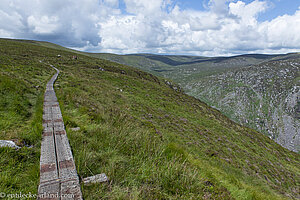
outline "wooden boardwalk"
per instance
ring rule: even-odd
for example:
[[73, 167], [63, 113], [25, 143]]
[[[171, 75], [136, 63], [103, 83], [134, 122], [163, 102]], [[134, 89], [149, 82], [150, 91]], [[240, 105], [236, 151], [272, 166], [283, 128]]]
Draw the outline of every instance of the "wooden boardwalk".
[[40, 184], [38, 189], [39, 199], [63, 200], [70, 199], [82, 199], [82, 195], [78, 177], [69, 142], [67, 137], [61, 112], [53, 86], [53, 85], [59, 74], [59, 70], [52, 66], [57, 72], [47, 84], [44, 100], [43, 115], [43, 132], [41, 146], [40, 169]]

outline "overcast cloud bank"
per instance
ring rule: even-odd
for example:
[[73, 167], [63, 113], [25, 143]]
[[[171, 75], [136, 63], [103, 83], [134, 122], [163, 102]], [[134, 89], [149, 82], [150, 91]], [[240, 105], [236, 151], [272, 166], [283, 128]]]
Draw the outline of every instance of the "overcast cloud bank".
[[224, 0], [210, 0], [205, 11], [183, 9], [170, 0], [124, 0], [126, 8], [121, 10], [119, 0], [53, 0], [49, 1], [35, 0], [2, 0], [0, 7], [0, 37], [45, 40], [80, 50], [96, 52], [127, 53], [139, 53], [146, 52], [151, 53], [184, 54], [204, 55], [208, 56], [242, 54], [249, 53], [283, 53], [300, 51], [300, 8], [292, 15], [279, 16], [271, 21], [258, 22], [257, 18], [260, 13], [267, 11], [270, 5], [265, 1], [255, 0], [248, 4], [242, 1]]

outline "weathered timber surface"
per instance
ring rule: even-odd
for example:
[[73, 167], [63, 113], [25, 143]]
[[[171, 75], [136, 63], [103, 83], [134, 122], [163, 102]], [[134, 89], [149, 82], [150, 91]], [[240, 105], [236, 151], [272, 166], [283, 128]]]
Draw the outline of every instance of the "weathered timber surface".
[[82, 199], [82, 194], [80, 188], [79, 180], [71, 150], [65, 129], [59, 104], [54, 90], [53, 85], [59, 74], [59, 70], [52, 66], [57, 72], [47, 84], [44, 100], [43, 115], [43, 132], [41, 146], [40, 169], [40, 184], [38, 190], [38, 199], [64, 200], [71, 199], [78, 200]]
[[83, 179], [83, 183], [85, 184], [98, 183], [107, 182], [108, 180], [108, 179], [105, 173], [101, 173], [103, 174], [99, 174], [89, 177]]

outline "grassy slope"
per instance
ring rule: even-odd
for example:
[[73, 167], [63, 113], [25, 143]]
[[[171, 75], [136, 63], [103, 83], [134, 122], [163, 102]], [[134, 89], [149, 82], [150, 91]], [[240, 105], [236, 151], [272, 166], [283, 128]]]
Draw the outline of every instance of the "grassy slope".
[[[85, 199], [111, 198], [116, 199], [280, 199], [286, 197], [296, 198], [299, 193], [299, 159], [298, 155], [283, 148], [268, 138], [257, 132], [234, 123], [205, 104], [194, 98], [173, 90], [162, 80], [144, 72], [118, 64], [86, 56], [80, 55], [77, 61], [70, 59], [74, 53], [57, 49], [42, 47], [35, 44], [4, 40], [0, 40], [1, 60], [1, 86], [1, 116], [1, 125], [6, 121], [16, 121], [16, 125], [1, 127], [0, 139], [15, 138], [35, 145], [32, 149], [24, 148], [18, 151], [1, 148], [1, 162], [0, 169], [1, 181], [1, 190], [14, 191], [34, 191], [38, 183], [38, 170], [39, 144], [41, 129], [41, 110], [40, 97], [47, 80], [53, 72], [45, 63], [51, 63], [62, 71], [55, 86], [80, 178], [105, 172], [111, 180], [107, 183], [98, 185], [82, 186]], [[22, 109], [29, 113], [21, 113], [5, 98], [17, 98], [17, 107], [23, 105]], [[4, 109], [10, 109], [16, 118], [10, 120]], [[24, 171], [12, 164], [7, 168], [5, 162], [18, 163]], [[69, 128], [80, 126], [80, 131], [74, 132]], [[21, 176], [26, 178], [27, 182], [19, 181]], [[57, 59], [57, 54], [63, 55]], [[23, 90], [26, 85], [29, 90]], [[21, 124], [22, 118], [26, 122]], [[100, 67], [106, 70], [101, 72]], [[34, 88], [39, 85], [39, 89]]]
[[[39, 167], [40, 145], [42, 126], [42, 113], [43, 97], [45, 85], [52, 72], [47, 65], [39, 63], [40, 56], [35, 55], [41, 48], [28, 48], [28, 44], [23, 44], [19, 42], [14, 42], [1, 39], [0, 44], [0, 139], [14, 139], [18, 145], [24, 147], [18, 151], [7, 148], [0, 148], [0, 191], [6, 193], [17, 192], [29, 192], [36, 193], [39, 179]], [[33, 148], [25, 147], [33, 145]]]
[[[285, 97], [293, 95], [292, 88], [300, 84], [295, 81], [297, 81], [296, 67], [289, 63], [299, 63], [300, 55], [293, 53], [288, 54], [276, 55], [266, 55], [254, 54], [229, 57], [202, 57], [180, 56], [152, 55], [130, 55], [94, 54], [99, 57], [136, 67], [156, 75], [162, 76], [173, 80], [181, 86], [187, 94], [193, 96], [218, 109], [231, 119], [263, 133], [271, 137], [280, 144], [289, 149], [298, 152], [299, 148], [297, 137], [293, 137], [297, 131], [297, 122], [293, 119], [294, 112], [287, 118], [286, 112], [292, 109], [286, 105], [282, 106], [286, 101]], [[289, 76], [281, 74], [287, 70]], [[280, 124], [276, 119], [277, 114], [280, 119]], [[287, 83], [295, 80], [292, 85]], [[284, 94], [280, 93], [280, 90], [284, 90]], [[262, 81], [258, 85], [258, 79]], [[232, 95], [236, 93], [240, 95]]]

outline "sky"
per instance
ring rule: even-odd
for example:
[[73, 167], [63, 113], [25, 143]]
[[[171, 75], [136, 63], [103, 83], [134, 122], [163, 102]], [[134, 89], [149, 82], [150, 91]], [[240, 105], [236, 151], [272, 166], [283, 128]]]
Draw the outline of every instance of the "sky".
[[0, 0], [0, 38], [28, 39], [52, 42], [67, 47], [83, 51], [121, 54], [140, 53], [171, 54], [209, 56], [225, 56], [241, 54], [258, 53], [274, 54], [279, 53], [300, 52], [300, 0], [295, 0]]

